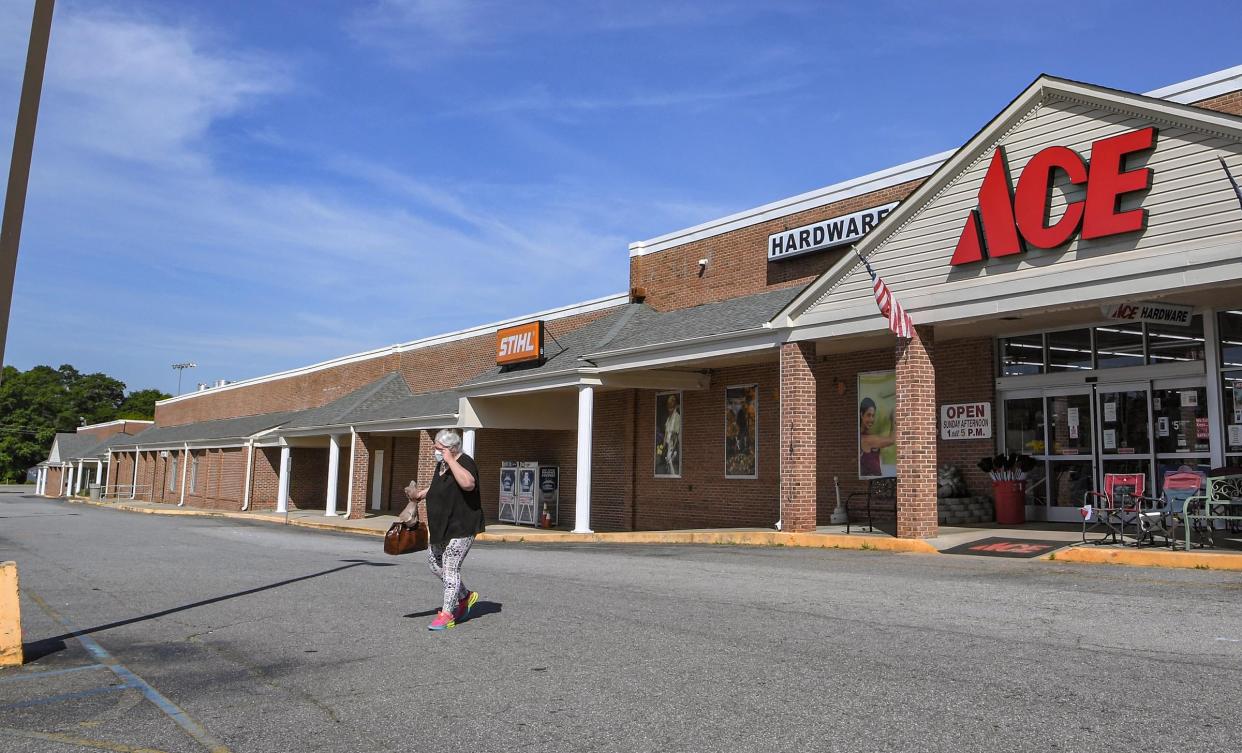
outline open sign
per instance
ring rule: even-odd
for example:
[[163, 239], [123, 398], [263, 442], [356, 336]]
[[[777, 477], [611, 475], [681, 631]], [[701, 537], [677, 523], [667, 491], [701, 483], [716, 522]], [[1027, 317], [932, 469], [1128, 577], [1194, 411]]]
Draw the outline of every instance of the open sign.
[[991, 404], [987, 402], [975, 402], [971, 403], [941, 405], [941, 438], [946, 440], [957, 439], [988, 439], [992, 437], [992, 421]]

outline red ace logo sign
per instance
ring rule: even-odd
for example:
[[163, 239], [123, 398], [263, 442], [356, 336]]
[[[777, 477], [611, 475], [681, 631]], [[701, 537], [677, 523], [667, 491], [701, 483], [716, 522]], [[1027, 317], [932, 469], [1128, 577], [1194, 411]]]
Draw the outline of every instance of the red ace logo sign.
[[[1094, 239], [1141, 230], [1146, 226], [1146, 210], [1139, 208], [1119, 212], [1119, 200], [1127, 194], [1151, 188], [1151, 168], [1125, 169], [1126, 157], [1154, 149], [1157, 132], [1153, 126], [1093, 142], [1088, 165], [1074, 150], [1061, 146], [1049, 147], [1036, 154], [1026, 165], [1013, 191], [1003, 148], [996, 148], [978, 194], [978, 208], [971, 211], [957, 243], [951, 262], [955, 266], [1024, 252], [1028, 244], [1037, 248], [1050, 249], [1066, 244], [1080, 229], [1082, 239]], [[1086, 185], [1085, 198], [1068, 203], [1062, 216], [1052, 225], [1047, 225], [1053, 179], [1057, 169], [1065, 174], [1071, 185]]]

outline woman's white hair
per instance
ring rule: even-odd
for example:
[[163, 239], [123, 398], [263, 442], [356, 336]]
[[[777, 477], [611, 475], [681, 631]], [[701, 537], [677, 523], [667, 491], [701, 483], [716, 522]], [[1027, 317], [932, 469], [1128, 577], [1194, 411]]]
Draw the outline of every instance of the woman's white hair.
[[434, 441], [455, 452], [460, 453], [462, 449], [462, 440], [460, 434], [456, 431], [452, 429], [441, 429], [435, 436]]

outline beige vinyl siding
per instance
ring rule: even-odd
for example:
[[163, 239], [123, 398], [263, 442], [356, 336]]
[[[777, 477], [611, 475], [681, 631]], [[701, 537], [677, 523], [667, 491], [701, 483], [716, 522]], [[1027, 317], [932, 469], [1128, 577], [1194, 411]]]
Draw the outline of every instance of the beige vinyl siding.
[[[1223, 156], [1237, 177], [1242, 177], [1242, 148], [1237, 141], [1176, 124], [1063, 99], [1031, 108], [998, 142], [1003, 145], [1014, 184], [1031, 157], [1050, 145], [1067, 145], [1088, 161], [1092, 142], [1154, 124], [1159, 130], [1155, 149], [1145, 163], [1154, 170], [1151, 192], [1125, 197], [1120, 209], [1147, 208], [1149, 221], [1145, 231], [1089, 241], [1076, 237], [1062, 249], [1032, 249], [1018, 256], [955, 268], [948, 264], [970, 209], [977, 207], [977, 195], [997, 143], [986, 144], [971, 163], [902, 226], [890, 229], [871, 257], [872, 264], [916, 320], [926, 323], [961, 316], [962, 309], [986, 299], [1082, 284], [1096, 269], [1114, 278], [1150, 269], [1150, 262], [1188, 264], [1196, 260], [1169, 261], [1171, 254], [1242, 242], [1242, 209], [1216, 157]], [[799, 323], [836, 322], [845, 331], [861, 331], [877, 324], [870, 280], [860, 264], [832, 287], [799, 318]], [[1060, 218], [1068, 202], [1083, 199], [1085, 187], [1064, 185], [1054, 188], [1049, 222]], [[875, 319], [864, 326], [847, 324], [853, 318]], [[1100, 292], [1083, 288], [1084, 301]], [[1196, 262], [1213, 264], [1210, 252]]]

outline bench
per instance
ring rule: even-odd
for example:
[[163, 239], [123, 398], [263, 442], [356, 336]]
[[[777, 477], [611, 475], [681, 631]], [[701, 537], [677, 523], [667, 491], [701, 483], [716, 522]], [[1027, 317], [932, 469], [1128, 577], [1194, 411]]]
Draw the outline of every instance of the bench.
[[1222, 521], [1231, 527], [1242, 525], [1242, 473], [1234, 473], [1238, 469], [1230, 468], [1228, 473], [1213, 471], [1205, 481], [1203, 492], [1187, 499], [1185, 505], [1185, 547], [1188, 552], [1191, 548], [1192, 531], [1199, 530], [1206, 546], [1214, 546], [1213, 532], [1216, 521]]
[[891, 502], [895, 506], [896, 501], [897, 481], [896, 477], [871, 478], [868, 483], [868, 488], [866, 492], [856, 492], [851, 494], [846, 498], [845, 507], [847, 516], [846, 523], [846, 534], [850, 533], [851, 524], [849, 514], [851, 501], [857, 498], [866, 498], [867, 528], [869, 532], [873, 532], [874, 528], [872, 520], [872, 501], [880, 501]]

